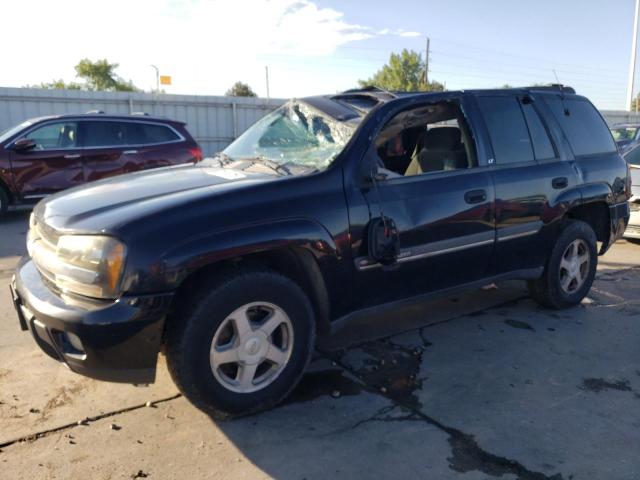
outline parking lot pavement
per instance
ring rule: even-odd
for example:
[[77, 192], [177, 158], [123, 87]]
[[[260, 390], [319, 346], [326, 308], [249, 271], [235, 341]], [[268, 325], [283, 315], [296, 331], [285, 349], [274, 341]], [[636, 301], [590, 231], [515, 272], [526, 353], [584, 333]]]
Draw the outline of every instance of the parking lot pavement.
[[[601, 259], [597, 280], [588, 299], [578, 307], [561, 312], [541, 309], [525, 297], [521, 283], [500, 284], [497, 289], [475, 291], [372, 320], [367, 329], [348, 327], [337, 337], [324, 339], [308, 373], [286, 404], [265, 413], [233, 421], [214, 422], [177, 395], [161, 360], [158, 383], [146, 388], [97, 382], [73, 374], [38, 351], [28, 333], [20, 332], [5, 287], [0, 287], [0, 469], [3, 478], [294, 478], [418, 478], [627, 479], [640, 477], [640, 348], [640, 298], [640, 245], [622, 242]], [[6, 284], [17, 259], [24, 249], [27, 213], [15, 213], [0, 225], [0, 283]]]

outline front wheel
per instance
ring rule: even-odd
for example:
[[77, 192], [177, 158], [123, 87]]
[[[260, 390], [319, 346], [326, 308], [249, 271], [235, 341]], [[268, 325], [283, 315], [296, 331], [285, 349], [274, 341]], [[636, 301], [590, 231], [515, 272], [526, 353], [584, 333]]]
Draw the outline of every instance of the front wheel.
[[247, 414], [266, 409], [281, 401], [295, 386], [301, 378], [312, 355], [315, 337], [315, 326], [313, 310], [307, 297], [300, 287], [290, 279], [274, 272], [256, 270], [225, 276], [201, 288], [199, 293], [188, 299], [169, 322], [166, 334], [166, 348], [168, 368], [173, 379], [180, 390], [195, 406], [218, 418]]
[[584, 222], [576, 220], [566, 221], [547, 262], [543, 275], [538, 279], [527, 282], [531, 297], [543, 306], [558, 309], [566, 308], [580, 303], [590, 290], [595, 276], [598, 261], [596, 236], [592, 228]]

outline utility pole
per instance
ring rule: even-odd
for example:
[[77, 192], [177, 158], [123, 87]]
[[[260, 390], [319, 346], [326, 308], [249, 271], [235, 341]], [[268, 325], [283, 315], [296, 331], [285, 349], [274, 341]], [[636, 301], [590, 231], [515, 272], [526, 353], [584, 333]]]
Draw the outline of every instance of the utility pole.
[[429, 67], [430, 47], [430, 39], [428, 36], [426, 40], [425, 62], [425, 71], [424, 76], [425, 84], [428, 85], [428, 75]]
[[268, 102], [270, 97], [269, 86], [269, 77], [268, 66], [265, 66], [266, 84], [266, 94], [267, 100]]
[[632, 42], [630, 66], [628, 81], [626, 110], [632, 111], [633, 90], [635, 77], [637, 47], [638, 25], [638, 20], [640, 5], [640, 0], [636, 0], [635, 5], [634, 24]]
[[149, 65], [155, 70], [156, 74], [156, 94], [158, 94], [160, 90], [159, 85], [160, 85], [159, 80], [159, 71], [158, 67], [154, 65]]

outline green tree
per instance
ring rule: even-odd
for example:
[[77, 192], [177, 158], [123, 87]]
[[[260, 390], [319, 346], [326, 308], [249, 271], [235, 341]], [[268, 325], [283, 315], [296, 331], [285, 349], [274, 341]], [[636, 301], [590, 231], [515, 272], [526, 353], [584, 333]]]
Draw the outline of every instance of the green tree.
[[412, 50], [403, 49], [401, 53], [392, 53], [387, 63], [370, 78], [366, 80], [358, 80], [361, 87], [374, 86], [391, 91], [444, 91], [444, 85], [436, 81], [425, 82], [424, 76], [425, 68], [425, 63], [422, 58], [421, 54]]
[[80, 61], [75, 67], [77, 76], [85, 80], [87, 89], [89, 90], [110, 91], [138, 91], [131, 81], [125, 81], [116, 74], [115, 71], [119, 65], [116, 63], [111, 64], [105, 59], [97, 60], [94, 62], [85, 58]]
[[82, 59], [75, 67], [77, 77], [81, 78], [86, 82], [82, 83], [71, 82], [66, 83], [61, 79], [48, 82], [44, 82], [38, 85], [29, 85], [26, 87], [52, 89], [63, 89], [99, 91], [140, 91], [131, 81], [125, 81], [114, 72], [118, 65], [117, 63], [110, 64], [106, 59], [98, 60], [94, 62], [88, 59]]
[[59, 89], [80, 90], [82, 89], [82, 85], [78, 83], [74, 82], [65, 83], [63, 79], [57, 79], [59, 80], [54, 80], [50, 82], [43, 82], [39, 84], [33, 85], [26, 85], [26, 88], [32, 88], [55, 89]]
[[257, 97], [256, 93], [253, 91], [249, 85], [240, 81], [236, 81], [231, 88], [227, 90], [225, 94], [226, 96], [245, 97]]

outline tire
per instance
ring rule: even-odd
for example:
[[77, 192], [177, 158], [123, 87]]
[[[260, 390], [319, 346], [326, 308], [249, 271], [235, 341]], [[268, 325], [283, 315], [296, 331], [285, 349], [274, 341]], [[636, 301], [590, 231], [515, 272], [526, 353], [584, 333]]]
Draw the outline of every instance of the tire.
[[598, 261], [596, 236], [592, 228], [584, 222], [576, 220], [564, 220], [561, 232], [547, 261], [543, 274], [539, 279], [528, 281], [528, 287], [530, 296], [541, 305], [549, 308], [558, 309], [566, 308], [579, 304], [589, 291], [594, 280]]
[[8, 209], [9, 203], [9, 199], [8, 195], [2, 186], [0, 184], [0, 218], [2, 218], [6, 213]]
[[[218, 419], [249, 414], [270, 408], [284, 399], [299, 382], [312, 356], [315, 339], [315, 323], [313, 309], [308, 298], [298, 285], [286, 277], [272, 271], [252, 270], [242, 272], [213, 281], [191, 297], [170, 321], [166, 331], [165, 344], [169, 371], [178, 388], [192, 404]], [[268, 335], [268, 321], [281, 322], [272, 333]], [[252, 381], [247, 381], [253, 365], [257, 366]], [[249, 317], [253, 319], [246, 325], [241, 319]], [[221, 362], [232, 357], [236, 360], [228, 363]], [[271, 358], [276, 358], [280, 363], [272, 362]]]

